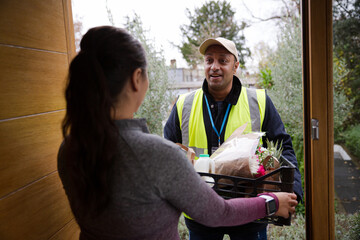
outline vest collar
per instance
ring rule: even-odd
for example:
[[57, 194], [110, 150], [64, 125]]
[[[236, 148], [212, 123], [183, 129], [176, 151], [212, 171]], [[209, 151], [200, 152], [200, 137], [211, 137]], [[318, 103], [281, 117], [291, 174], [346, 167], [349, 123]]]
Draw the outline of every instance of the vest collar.
[[[236, 105], [240, 95], [242, 85], [239, 79], [235, 76], [233, 76], [233, 83], [232, 88], [230, 92], [225, 99], [224, 102], [229, 103], [232, 105]], [[215, 102], [215, 101], [212, 95], [209, 93], [208, 88], [208, 84], [205, 78], [202, 87], [203, 92], [204, 92], [211, 102]]]

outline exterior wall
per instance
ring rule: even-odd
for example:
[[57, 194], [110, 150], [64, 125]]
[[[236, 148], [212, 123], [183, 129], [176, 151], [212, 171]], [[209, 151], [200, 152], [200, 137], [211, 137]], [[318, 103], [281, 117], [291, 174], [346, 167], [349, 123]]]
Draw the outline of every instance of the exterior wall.
[[57, 172], [57, 152], [62, 139], [60, 126], [64, 113], [65, 102], [63, 94], [69, 62], [75, 52], [74, 43], [71, 4], [70, 0], [33, 0], [29, 1], [15, 0], [1, 0], [0, 13], [0, 182], [0, 239], [78, 239], [79, 230], [71, 212]]
[[195, 82], [199, 81], [201, 82], [203, 81], [205, 77], [204, 70], [202, 69], [184, 69], [184, 82]]
[[168, 71], [168, 76], [170, 81], [172, 81], [176, 84], [186, 82], [195, 82], [200, 81], [202, 82], [205, 76], [204, 74], [204, 70], [202, 69], [196, 69], [176, 68], [170, 68]]
[[182, 68], [170, 68], [168, 71], [168, 76], [169, 80], [176, 84], [179, 83], [183, 82], [184, 81], [183, 70]]

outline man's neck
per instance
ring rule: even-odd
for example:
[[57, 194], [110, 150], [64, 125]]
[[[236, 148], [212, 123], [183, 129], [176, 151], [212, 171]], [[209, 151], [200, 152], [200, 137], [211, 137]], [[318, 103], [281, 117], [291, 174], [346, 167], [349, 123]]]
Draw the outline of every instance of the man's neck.
[[216, 101], [224, 101], [226, 97], [227, 97], [230, 92], [232, 88], [232, 84], [232, 83], [228, 85], [230, 86], [226, 86], [228, 87], [222, 90], [215, 90], [208, 88], [208, 90], [210, 94], [214, 99]]

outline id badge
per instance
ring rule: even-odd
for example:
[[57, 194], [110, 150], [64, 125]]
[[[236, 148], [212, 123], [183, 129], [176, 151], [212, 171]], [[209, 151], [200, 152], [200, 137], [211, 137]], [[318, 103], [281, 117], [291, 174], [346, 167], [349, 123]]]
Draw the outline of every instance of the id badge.
[[212, 154], [219, 148], [217, 147], [212, 147], [211, 150], [211, 154]]

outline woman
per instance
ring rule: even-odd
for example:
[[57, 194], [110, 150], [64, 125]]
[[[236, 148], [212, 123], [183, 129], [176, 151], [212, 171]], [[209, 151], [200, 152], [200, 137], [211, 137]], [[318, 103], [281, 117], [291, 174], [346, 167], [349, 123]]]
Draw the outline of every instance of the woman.
[[[73, 212], [81, 230], [80, 239], [179, 239], [177, 227], [180, 213], [185, 212], [196, 221], [209, 226], [226, 226], [243, 224], [266, 216], [265, 200], [259, 197], [244, 199], [223, 200], [200, 178], [178, 146], [168, 141], [149, 133], [144, 119], [133, 119], [133, 115], [137, 111], [145, 96], [149, 84], [146, 69], [146, 56], [141, 44], [124, 30], [107, 26], [91, 28], [84, 36], [80, 44], [81, 50], [71, 63], [69, 71], [69, 80], [66, 91], [67, 110], [63, 125], [64, 142], [60, 148], [58, 158], [58, 170]], [[296, 195], [287, 193], [271, 194], [277, 203], [277, 215], [287, 217], [290, 212], [295, 212]]]

